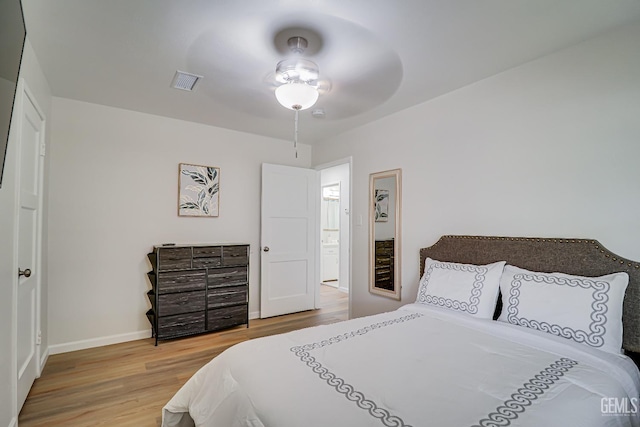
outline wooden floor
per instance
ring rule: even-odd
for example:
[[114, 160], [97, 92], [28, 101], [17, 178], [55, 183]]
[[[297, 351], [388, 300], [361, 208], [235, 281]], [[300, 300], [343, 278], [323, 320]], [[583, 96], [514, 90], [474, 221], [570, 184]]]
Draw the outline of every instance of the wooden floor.
[[266, 319], [251, 320], [249, 329], [243, 326], [216, 333], [177, 340], [161, 342], [156, 348], [152, 338], [56, 355], [49, 358], [41, 377], [35, 383], [19, 416], [19, 427], [36, 426], [160, 426], [161, 409], [173, 395], [199, 368], [233, 344], [254, 338], [276, 334], [306, 327], [346, 320], [348, 315], [348, 299], [346, 294], [323, 284], [321, 288], [321, 309]]

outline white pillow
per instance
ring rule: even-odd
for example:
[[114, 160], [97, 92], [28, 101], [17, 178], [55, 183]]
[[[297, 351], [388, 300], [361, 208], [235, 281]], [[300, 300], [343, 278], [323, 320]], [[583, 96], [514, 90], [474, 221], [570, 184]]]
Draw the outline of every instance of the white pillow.
[[500, 278], [506, 262], [502, 261], [482, 266], [477, 265], [446, 262], [442, 262], [427, 258], [425, 262], [425, 269], [420, 284], [416, 302], [438, 306], [466, 313], [479, 318], [492, 319], [498, 297]]
[[620, 353], [622, 345], [622, 322], [623, 300], [629, 277], [627, 273], [621, 272], [599, 277], [588, 277], [576, 276], [560, 273], [546, 273], [534, 272], [507, 265], [504, 270], [500, 285], [502, 293], [503, 308], [498, 320], [556, 335], [609, 352]]

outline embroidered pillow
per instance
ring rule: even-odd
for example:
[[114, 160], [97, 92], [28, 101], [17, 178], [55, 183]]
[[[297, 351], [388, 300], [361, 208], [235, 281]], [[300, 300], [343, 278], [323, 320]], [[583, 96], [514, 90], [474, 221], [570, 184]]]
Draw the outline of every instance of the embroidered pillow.
[[609, 352], [620, 353], [622, 345], [622, 318], [624, 294], [629, 280], [628, 274], [623, 272], [599, 277], [588, 277], [576, 276], [560, 273], [546, 273], [534, 272], [507, 265], [504, 270], [500, 285], [502, 293], [503, 308], [498, 320], [548, 333]]
[[442, 262], [427, 258], [425, 262], [425, 270], [420, 282], [418, 294], [416, 302], [450, 309], [465, 313], [479, 318], [492, 319], [498, 297], [500, 278], [506, 262], [502, 261], [486, 265], [478, 265]]

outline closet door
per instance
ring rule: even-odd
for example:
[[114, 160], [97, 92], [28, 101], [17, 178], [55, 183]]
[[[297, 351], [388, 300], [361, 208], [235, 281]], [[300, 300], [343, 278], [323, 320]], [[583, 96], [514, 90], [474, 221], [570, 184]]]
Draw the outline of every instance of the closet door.
[[22, 103], [19, 109], [18, 160], [17, 182], [19, 198], [17, 216], [17, 257], [18, 265], [15, 273], [18, 277], [17, 288], [17, 332], [16, 336], [17, 368], [17, 406], [20, 410], [35, 379], [39, 374], [39, 352], [40, 338], [38, 334], [39, 329], [40, 285], [41, 208], [42, 204], [42, 168], [44, 152], [44, 118], [22, 83]]

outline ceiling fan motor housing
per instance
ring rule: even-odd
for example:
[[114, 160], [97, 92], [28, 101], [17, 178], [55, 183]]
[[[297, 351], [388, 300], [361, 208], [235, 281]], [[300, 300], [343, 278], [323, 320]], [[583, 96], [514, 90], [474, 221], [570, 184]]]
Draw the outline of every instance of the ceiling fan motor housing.
[[293, 53], [298, 54], [302, 54], [308, 46], [308, 42], [304, 37], [296, 36], [297, 37], [292, 37], [288, 39], [287, 43], [289, 48]]

